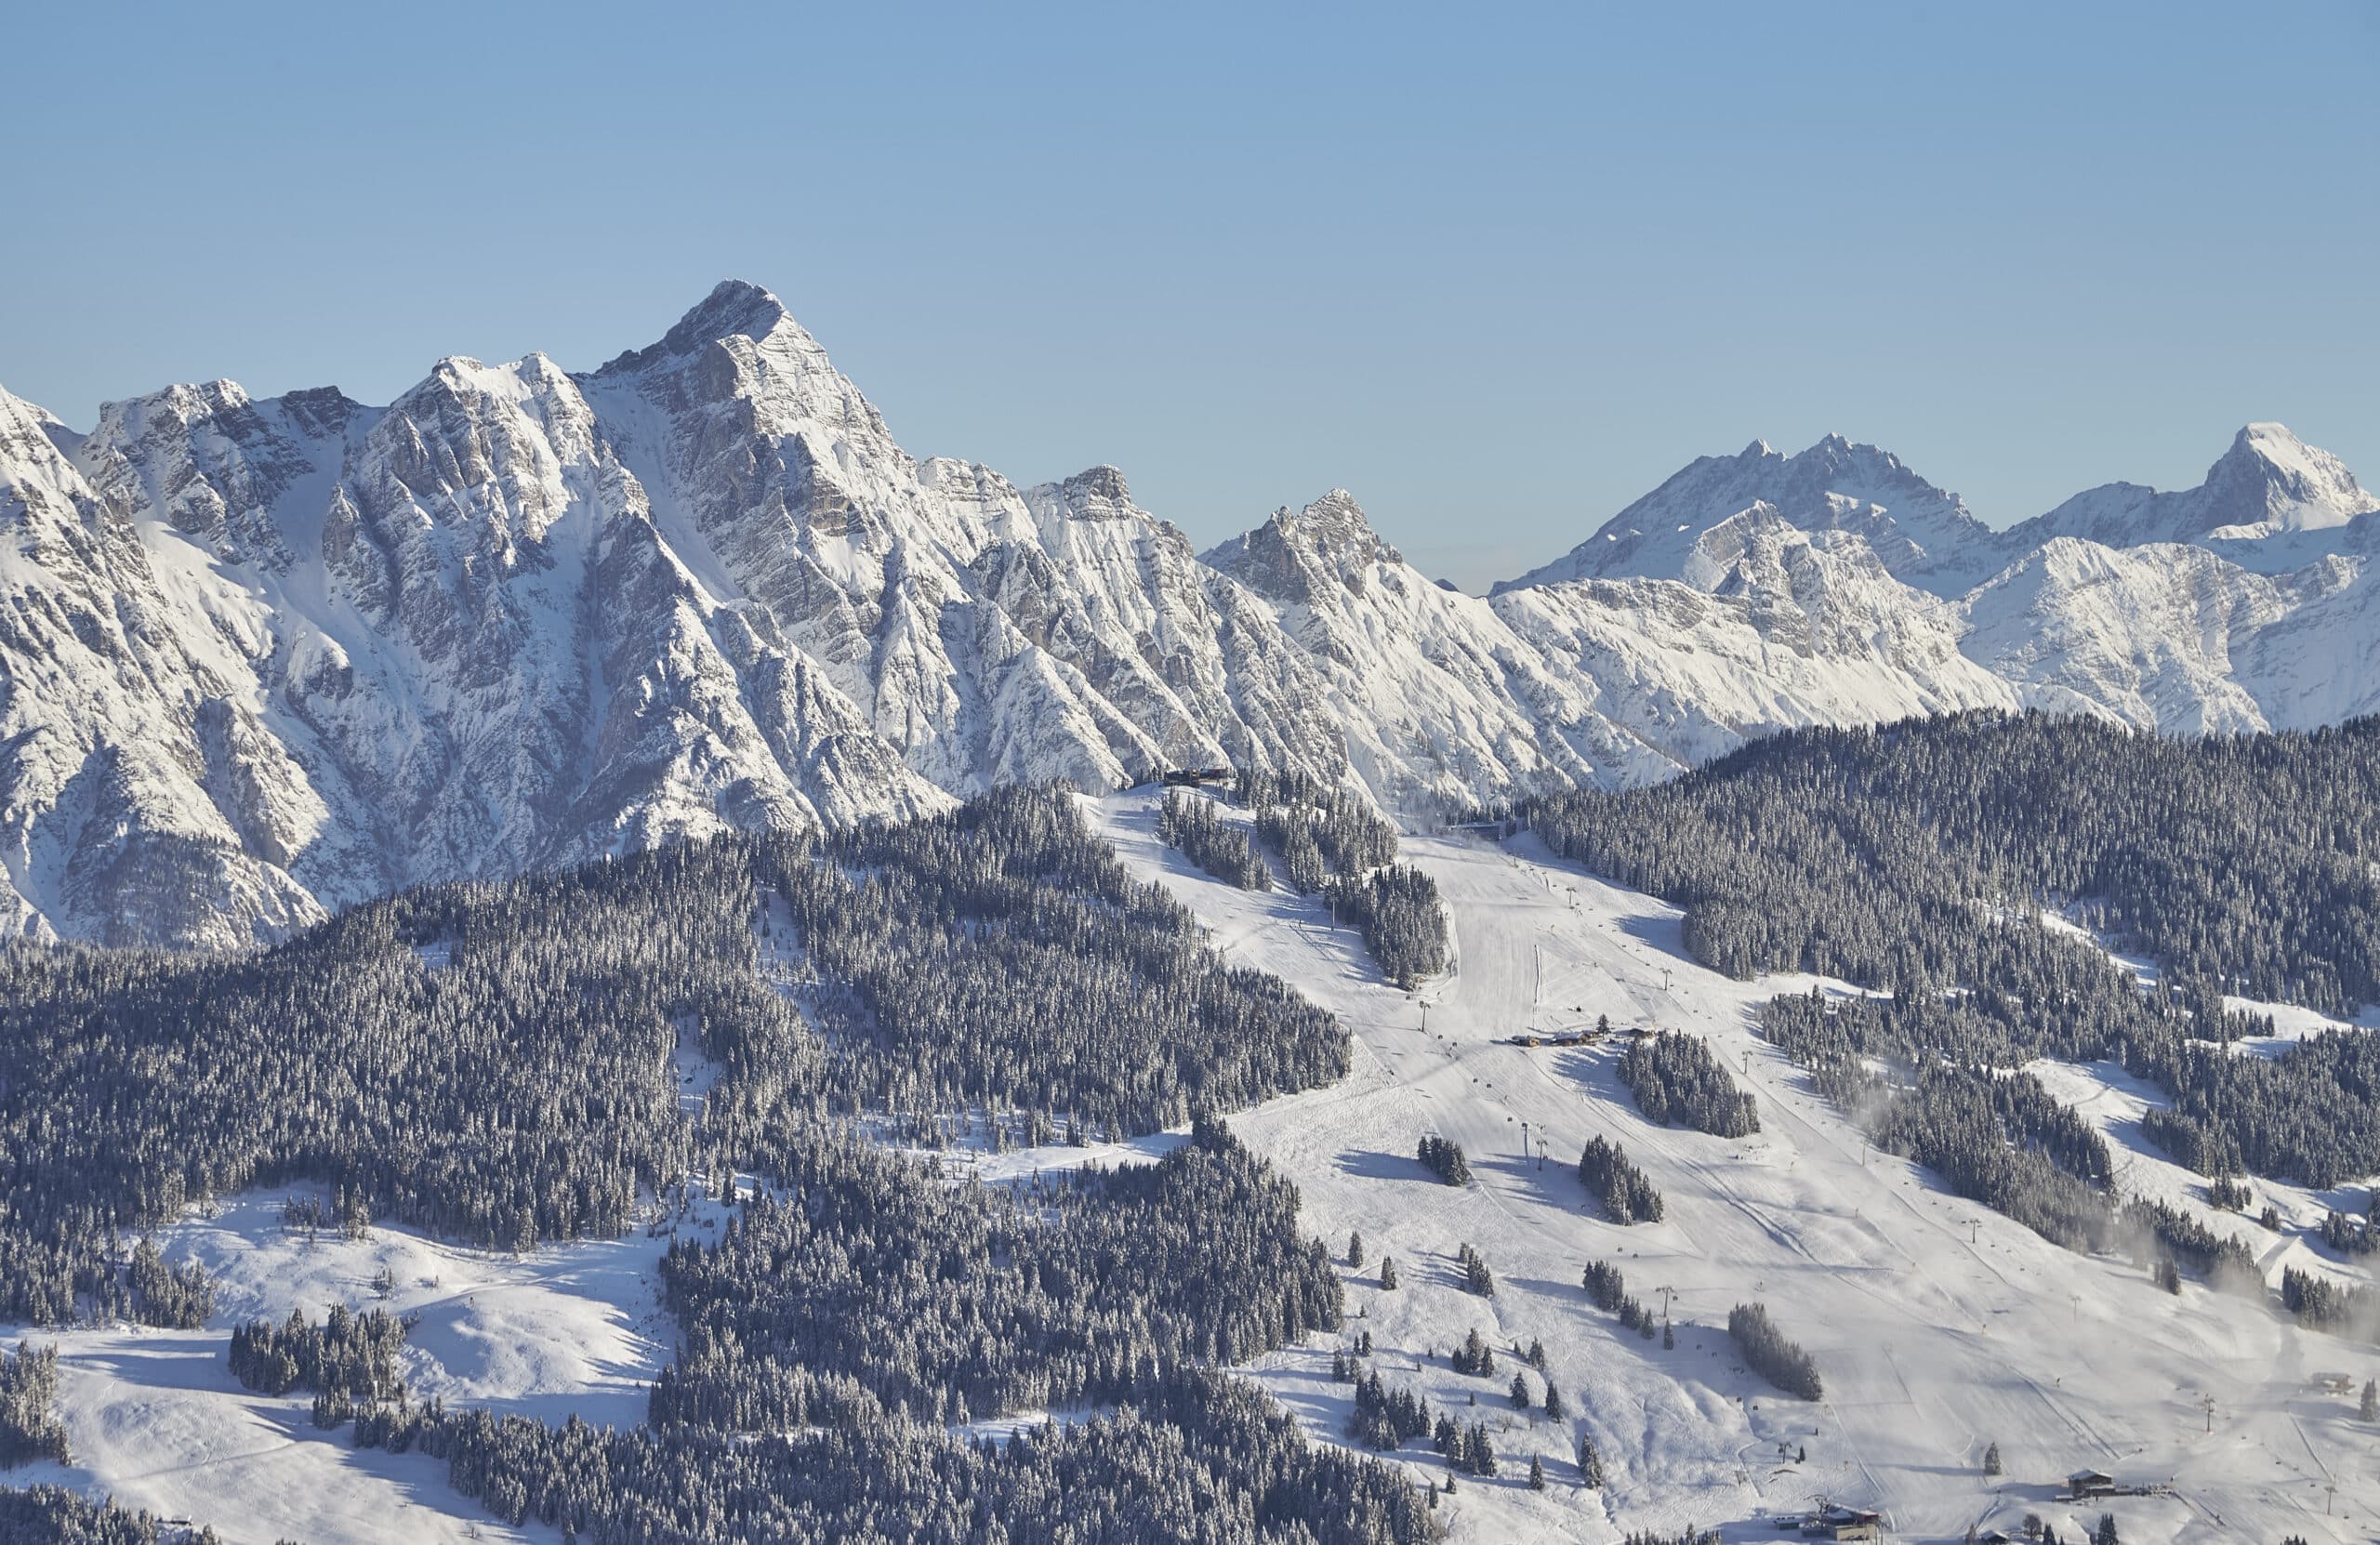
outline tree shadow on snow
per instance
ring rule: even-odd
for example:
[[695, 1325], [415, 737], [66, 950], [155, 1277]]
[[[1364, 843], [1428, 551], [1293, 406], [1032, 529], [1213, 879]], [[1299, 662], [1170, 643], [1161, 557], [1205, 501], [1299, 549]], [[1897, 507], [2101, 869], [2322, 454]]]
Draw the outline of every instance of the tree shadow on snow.
[[1376, 1151], [1352, 1151], [1342, 1153], [1335, 1161], [1342, 1173], [1364, 1179], [1415, 1181], [1437, 1183], [1435, 1176], [1414, 1156]]

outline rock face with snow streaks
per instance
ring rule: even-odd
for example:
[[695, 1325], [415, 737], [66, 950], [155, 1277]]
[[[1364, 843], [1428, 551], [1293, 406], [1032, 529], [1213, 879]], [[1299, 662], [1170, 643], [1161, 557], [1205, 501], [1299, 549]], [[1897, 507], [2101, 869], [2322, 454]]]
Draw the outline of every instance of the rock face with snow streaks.
[[1094, 788], [1220, 759], [1300, 767], [1414, 815], [1554, 787], [1653, 780], [1777, 728], [1996, 705], [2100, 713], [2184, 733], [2329, 722], [2380, 701], [2380, 631], [2366, 577], [2376, 503], [2336, 461], [2270, 425], [2250, 426], [2199, 489], [2169, 495], [2117, 484], [2002, 532], [1883, 452], [1832, 436], [1792, 456], [1762, 446], [1694, 463], [1557, 561], [1480, 598], [1451, 591], [1409, 566], [1339, 490], [1201, 555], [1181, 530], [1140, 508], [1112, 467], [1024, 489], [979, 464], [913, 457], [773, 295], [725, 283], [654, 345], [577, 376], [537, 354], [501, 366], [452, 358], [385, 408], [323, 388], [259, 401], [221, 380], [107, 405], [87, 435], [0, 392], [0, 927], [17, 933], [228, 948], [272, 939], [337, 906], [417, 881], [510, 874], [731, 827], [837, 825], [930, 812], [998, 782], [1058, 779]]

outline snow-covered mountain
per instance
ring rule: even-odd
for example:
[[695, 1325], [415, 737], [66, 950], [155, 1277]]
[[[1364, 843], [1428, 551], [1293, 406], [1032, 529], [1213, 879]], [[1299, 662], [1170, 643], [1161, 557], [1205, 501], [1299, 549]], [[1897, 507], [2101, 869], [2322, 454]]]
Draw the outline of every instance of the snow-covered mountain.
[[1932, 485], [1885, 451], [1831, 435], [1803, 452], [1787, 456], [1758, 441], [1733, 457], [1700, 457], [1616, 516], [1564, 558], [1495, 588], [1501, 590], [1580, 579], [1641, 576], [1684, 580], [1710, 589], [1704, 578], [1726, 566], [1752, 529], [1779, 523], [1809, 533], [1838, 532], [1858, 536], [1896, 578], [1939, 595], [1957, 595], [1990, 574], [2004, 562], [2003, 539], [1970, 513], [1960, 497]]
[[1023, 489], [979, 464], [913, 457], [773, 295], [726, 283], [652, 346], [576, 376], [537, 354], [502, 366], [453, 358], [385, 408], [324, 389], [258, 401], [222, 380], [108, 405], [86, 435], [0, 391], [0, 924], [14, 932], [225, 946], [274, 937], [330, 908], [416, 880], [507, 874], [731, 826], [840, 824], [931, 812], [998, 781], [1063, 778], [1091, 788], [1226, 758], [1355, 779], [1387, 807], [1413, 812], [1551, 788], [1655, 779], [1778, 727], [1988, 706], [2048, 706], [2180, 731], [2320, 722], [2373, 707], [2380, 687], [2365, 570], [2371, 500], [2335, 461], [2268, 426], [2251, 427], [2199, 491], [2102, 490], [2003, 533], [1882, 451], [1842, 441], [1697, 461], [1548, 568], [1472, 598], [1417, 572], [1339, 490], [1200, 556], [1182, 531], [1140, 508], [1113, 468]]
[[[2310, 534], [2337, 532], [2380, 506], [2334, 456], [2304, 443], [2279, 423], [2252, 423], [2240, 430], [2232, 445], [2210, 469], [2204, 482], [2192, 489], [2166, 492], [2121, 482], [2087, 491], [2008, 533], [2009, 540], [2027, 550], [2056, 536], [2076, 536], [2103, 545], [2126, 548], [2159, 542], [2207, 544], [2251, 568], [2297, 568], [2318, 550], [2299, 538]], [[2278, 562], [2258, 561], [2263, 553], [2282, 555]]]

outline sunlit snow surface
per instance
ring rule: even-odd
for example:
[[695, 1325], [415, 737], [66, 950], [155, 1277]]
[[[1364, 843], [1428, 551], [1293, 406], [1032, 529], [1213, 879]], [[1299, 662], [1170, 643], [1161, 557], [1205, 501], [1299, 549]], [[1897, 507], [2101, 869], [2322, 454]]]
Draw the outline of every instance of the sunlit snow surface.
[[[1617, 1540], [1624, 1530], [1730, 1525], [1728, 1538], [1776, 1538], [1761, 1521], [1824, 1495], [1888, 1511], [1899, 1538], [1952, 1540], [2038, 1512], [2070, 1539], [2102, 1511], [2053, 1502], [2056, 1478], [2083, 1466], [2176, 1486], [2174, 1497], [2113, 1501], [2126, 1542], [2367, 1538], [2380, 1519], [2380, 1485], [2352, 1399], [2316, 1391], [2316, 1374], [2380, 1372], [2370, 1348], [2294, 1328], [2268, 1308], [2190, 1285], [2171, 1298], [2128, 1261], [2070, 1255], [1865, 1144], [1751, 1028], [1753, 1006], [1808, 979], [1727, 982], [1684, 957], [1675, 909], [1514, 849], [1413, 837], [1404, 852], [1436, 877], [1451, 908], [1459, 966], [1413, 998], [1382, 985], [1357, 943], [1297, 897], [1238, 892], [1193, 871], [1155, 840], [1153, 794], [1083, 801], [1131, 867], [1189, 904], [1230, 958], [1277, 973], [1342, 1017], [1356, 1039], [1350, 1077], [1234, 1119], [1236, 1130], [1302, 1189], [1305, 1226], [1338, 1252], [1359, 1228], [1368, 1260], [1348, 1276], [1349, 1338], [1369, 1329], [1382, 1375], [1494, 1432], [1502, 1475], [1461, 1484], [1442, 1512], [1456, 1541]], [[163, 1236], [169, 1259], [196, 1254], [223, 1280], [220, 1314], [204, 1333], [123, 1329], [58, 1333], [74, 1467], [18, 1470], [7, 1480], [57, 1479], [213, 1525], [234, 1545], [517, 1538], [447, 1487], [435, 1459], [363, 1452], [310, 1426], [306, 1401], [239, 1391], [222, 1360], [229, 1326], [251, 1314], [367, 1305], [381, 1264], [398, 1278], [389, 1304], [424, 1314], [405, 1355], [415, 1393], [548, 1418], [629, 1423], [675, 1335], [654, 1302], [657, 1236], [548, 1248], [516, 1261], [379, 1227], [363, 1243], [284, 1235], [275, 1195], [246, 1198]], [[1758, 1099], [1763, 1131], [1741, 1142], [1645, 1126], [1602, 1050], [1527, 1050], [1496, 1043], [1525, 1025], [1567, 1026], [1606, 1015], [1703, 1035]], [[2202, 1185], [2139, 1139], [2146, 1090], [2109, 1067], [2035, 1069], [2107, 1130], [2126, 1184], [2206, 1214]], [[1756, 1298], [1817, 1357], [1829, 1394], [1818, 1406], [1782, 1399], [1739, 1367], [1723, 1327], [1730, 1305]], [[1595, 1132], [1619, 1140], [1667, 1197], [1665, 1221], [1622, 1229], [1600, 1221], [1573, 1175], [1579, 1146]], [[1332, 1339], [1316, 1337], [1252, 1370], [1320, 1439], [1339, 1440], [1351, 1392], [1329, 1378]], [[1673, 1288], [1678, 1348], [1638, 1340], [1584, 1301], [1578, 1275], [1592, 1259], [1615, 1260], [1648, 1304]], [[1076, 1161], [1145, 1161], [1179, 1138], [945, 1157], [950, 1170], [1006, 1179]], [[1512, 1343], [1541, 1340], [1574, 1416], [1561, 1428], [1511, 1410]], [[2356, 1272], [2238, 1216], [2216, 1223], [2252, 1240], [2273, 1278], [2286, 1263]], [[1434, 1130], [1462, 1142], [1477, 1183], [1441, 1187], [1412, 1158], [1418, 1137]], [[1456, 1377], [1443, 1355], [1474, 1325], [1500, 1351], [1494, 1379]], [[2331, 1196], [2255, 1183], [2294, 1229], [2315, 1223]], [[1484, 1252], [1499, 1283], [1492, 1301], [1462, 1291], [1453, 1256], [1463, 1242]], [[1600, 1495], [1577, 1486], [1573, 1433], [1583, 1426], [1601, 1446], [1610, 1484]], [[1404, 1451], [1418, 1478], [1445, 1472], [1419, 1443]], [[1521, 1155], [1522, 1122], [1547, 1144], [1543, 1168]], [[1529, 1454], [1545, 1456], [1551, 1489], [1526, 1489]], [[1380, 1255], [1395, 1257], [1401, 1288], [1376, 1288]], [[679, 1224], [703, 1238], [716, 1217], [698, 1206]], [[1996, 1440], [2007, 1472], [1985, 1479], [1980, 1456]], [[798, 980], [798, 960], [773, 949], [773, 974]]]
[[[1677, 910], [1559, 865], [1461, 840], [1408, 839], [1404, 853], [1434, 875], [1450, 905], [1459, 965], [1412, 1000], [1378, 984], [1352, 938], [1285, 894], [1247, 895], [1208, 879], [1155, 841], [1151, 799], [1127, 795], [1095, 808], [1129, 864], [1193, 905], [1231, 957], [1281, 974], [1342, 1015], [1359, 1042], [1353, 1076], [1333, 1089], [1272, 1103], [1236, 1126], [1302, 1187], [1308, 1226], [1342, 1249], [1350, 1228], [1398, 1261], [1400, 1289], [1380, 1292], [1372, 1265], [1348, 1278], [1352, 1330], [1370, 1329], [1383, 1376], [1496, 1427], [1502, 1477], [1462, 1486], [1448, 1516], [1457, 1539], [1611, 1538], [1623, 1529], [1743, 1525], [1827, 1496], [1886, 1510], [1901, 1538], [1958, 1540], [1971, 1523], [2015, 1531], [2030, 1511], [2073, 1538], [2102, 1509], [2053, 1502], [2056, 1478], [2084, 1466], [2176, 1486], [2175, 1497], [2112, 1501], [2126, 1541], [2367, 1538], [2380, 1514], [2380, 1488], [2352, 1400], [2314, 1391], [2315, 1373], [2380, 1371], [2371, 1348], [2297, 1329], [2268, 1308], [2191, 1286], [2171, 1298], [2127, 1261], [2069, 1254], [1891, 1156], [1877, 1155], [1752, 1028], [1752, 1007], [1808, 978], [1735, 983], [1699, 969], [1683, 955]], [[1611, 1070], [1615, 1051], [1527, 1050], [1494, 1043], [1528, 1023], [1563, 1026], [1600, 1015], [1703, 1035], [1757, 1099], [1763, 1131], [1742, 1142], [1646, 1126]], [[1601, 1447], [1610, 1484], [1601, 1498], [1576, 1486], [1570, 1433], [1511, 1412], [1509, 1355], [1490, 1380], [1454, 1376], [1442, 1356], [1474, 1324], [1500, 1350], [1541, 1338], [1566, 1397]], [[1755, 1298], [1817, 1358], [1829, 1395], [1817, 1407], [1781, 1398], [1739, 1367], [1723, 1329], [1729, 1306]], [[1620, 1142], [1667, 1197], [1665, 1221], [1620, 1229], [1590, 1210], [1573, 1170], [1580, 1143], [1598, 1132]], [[1637, 1340], [1586, 1302], [1578, 1277], [1591, 1259], [1615, 1260], [1647, 1303], [1674, 1288], [1678, 1349]], [[1258, 1375], [1324, 1436], [1336, 1435], [1349, 1408], [1324, 1346], [1267, 1359]], [[1462, 1142], [1478, 1183], [1449, 1191], [1412, 1159], [1418, 1137], [1434, 1130]], [[2118, 1122], [2109, 1136], [2139, 1189], [2177, 1198], [2178, 1177], [2142, 1184], [2157, 1163]], [[1486, 1254], [1499, 1283], [1493, 1301], [1462, 1291], [1453, 1256], [1466, 1241]], [[1541, 1450], [1554, 1486], [1540, 1497], [1525, 1488], [1529, 1452]], [[1544, 1169], [1521, 1155], [1521, 1122], [1549, 1140]], [[1996, 1440], [2006, 1474], [1988, 1481], [1979, 1460]], [[2311, 1198], [2282, 1196], [2284, 1212], [2315, 1221]], [[1807, 1463], [1779, 1463], [1779, 1444], [1808, 1450]], [[1443, 1473], [1414, 1446], [1417, 1473]]]
[[[6, 1472], [6, 1485], [59, 1480], [159, 1514], [209, 1524], [234, 1545], [289, 1538], [318, 1545], [457, 1539], [545, 1538], [543, 1530], [508, 1531], [445, 1484], [443, 1464], [422, 1456], [353, 1450], [348, 1428], [324, 1433], [311, 1424], [310, 1394], [267, 1397], [240, 1389], [225, 1361], [230, 1327], [259, 1314], [281, 1320], [296, 1308], [317, 1319], [335, 1304], [419, 1314], [402, 1364], [413, 1395], [559, 1421], [574, 1412], [594, 1424], [629, 1425], [643, 1419], [646, 1387], [674, 1344], [674, 1329], [659, 1307], [657, 1261], [668, 1240], [638, 1229], [623, 1238], [545, 1247], [524, 1257], [464, 1249], [385, 1225], [354, 1242], [323, 1230], [311, 1240], [282, 1227], [283, 1193], [243, 1195], [211, 1218], [193, 1218], [156, 1236], [169, 1261], [199, 1259], [217, 1278], [217, 1314], [205, 1329], [7, 1330], [60, 1347], [62, 1410], [74, 1462]], [[717, 1209], [695, 1205], [678, 1224], [696, 1237], [716, 1237]], [[385, 1301], [373, 1286], [383, 1268], [395, 1279]]]

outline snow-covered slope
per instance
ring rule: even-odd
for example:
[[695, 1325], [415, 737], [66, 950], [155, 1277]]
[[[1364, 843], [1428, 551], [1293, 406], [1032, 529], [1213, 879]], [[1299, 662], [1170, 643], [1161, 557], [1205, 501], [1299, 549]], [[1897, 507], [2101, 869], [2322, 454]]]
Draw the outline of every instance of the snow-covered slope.
[[[1302, 1187], [1304, 1222], [1337, 1247], [1359, 1230], [1372, 1261], [1394, 1256], [1401, 1286], [1382, 1291], [1375, 1265], [1345, 1273], [1352, 1334], [1368, 1331], [1380, 1377], [1489, 1429], [1502, 1469], [1495, 1481], [1468, 1481], [1440, 1510], [1451, 1541], [1620, 1540], [1628, 1531], [1721, 1526], [1728, 1539], [1780, 1538], [1767, 1520], [1826, 1497], [1885, 1512], [1893, 1538], [1948, 1542], [2041, 1517], [2071, 1540], [2112, 1510], [2134, 1545], [2369, 1538], [2380, 1501], [2354, 1399], [2318, 1386], [2318, 1374], [2367, 1371], [2367, 1347], [2298, 1327], [2265, 1304], [2191, 1285], [2175, 1297], [2127, 1260], [2069, 1253], [1896, 1156], [1877, 1153], [1755, 1029], [1752, 1009], [1774, 993], [1844, 988], [1802, 976], [1735, 982], [1705, 971], [1683, 950], [1677, 910], [1552, 861], [1528, 839], [1510, 848], [1409, 838], [1401, 855], [1433, 875], [1448, 907], [1458, 964], [1413, 998], [1382, 984], [1357, 943], [1307, 900], [1240, 891], [1201, 874], [1155, 839], [1153, 798], [1135, 792], [1091, 807], [1129, 865], [1191, 905], [1232, 957], [1280, 975], [1342, 1017], [1359, 1045], [1349, 1078], [1235, 1118], [1236, 1130]], [[1603, 1049], [1529, 1050], [1503, 1043], [1517, 1027], [1592, 1023], [1597, 1015], [1699, 1035], [1754, 1098], [1762, 1130], [1739, 1141], [1646, 1124]], [[2103, 1122], [2128, 1186], [2254, 1238], [2268, 1276], [2318, 1261], [2305, 1244], [2216, 1213], [2139, 1135], [2140, 1092], [2128, 1085], [2085, 1111]], [[1724, 1328], [1732, 1305], [1758, 1300], [1818, 1364], [1827, 1396], [1815, 1406], [1786, 1398], [1745, 1369]], [[1352, 1391], [1330, 1379], [1330, 1345], [1319, 1341], [1268, 1356], [1254, 1374], [1325, 1439], [1343, 1441]], [[1618, 1141], [1666, 1197], [1663, 1221], [1615, 1227], [1591, 1205], [1572, 1169], [1585, 1141]], [[1636, 1297], [1674, 1314], [1677, 1346], [1636, 1338], [1585, 1301], [1580, 1271], [1591, 1260], [1618, 1265]], [[1572, 1414], [1561, 1422], [1510, 1407], [1511, 1348], [1540, 1340]], [[2175, 1483], [2172, 1494], [2082, 1504], [2056, 1500], [2060, 1477], [2090, 1466], [2138, 1484]], [[1426, 1133], [1461, 1143], [1475, 1182], [1442, 1186], [1412, 1156]], [[1493, 1379], [1455, 1374], [1447, 1354], [1474, 1327], [1500, 1355]], [[2299, 1225], [2361, 1192], [2313, 1195], [2257, 1183]], [[2063, 1097], [2091, 1101], [2109, 1070], [2043, 1063]], [[1465, 1243], [1484, 1253], [1496, 1277], [1492, 1299], [1465, 1292], [1455, 1253]], [[1601, 1492], [1580, 1486], [1575, 1444], [1593, 1435], [1607, 1473]], [[1416, 1444], [1406, 1450], [1418, 1480], [1445, 1471]], [[1529, 1456], [1542, 1457], [1551, 1485], [1533, 1493], [1525, 1480]], [[1983, 1472], [1994, 1443], [2005, 1473]]]
[[1480, 599], [1456, 593], [1408, 565], [1340, 490], [1206, 553], [1136, 503], [1114, 468], [1025, 488], [976, 463], [914, 457], [774, 296], [725, 283], [654, 345], [577, 376], [537, 354], [503, 365], [451, 358], [386, 408], [323, 389], [257, 401], [222, 380], [110, 404], [87, 435], [0, 392], [0, 930], [218, 946], [275, 937], [325, 910], [416, 880], [506, 874], [731, 826], [842, 824], [929, 812], [998, 782], [1063, 778], [1093, 789], [1219, 759], [1299, 767], [1405, 812], [1660, 777], [1773, 729], [1985, 706], [2041, 706], [2178, 731], [2320, 723], [2380, 703], [2366, 576], [2373, 502], [2335, 461], [2271, 426], [2252, 426], [2199, 491], [2095, 493], [2012, 533], [1995, 533], [1886, 452], [1831, 437], [1793, 456], [1763, 446], [1695, 462], [1559, 561]]

